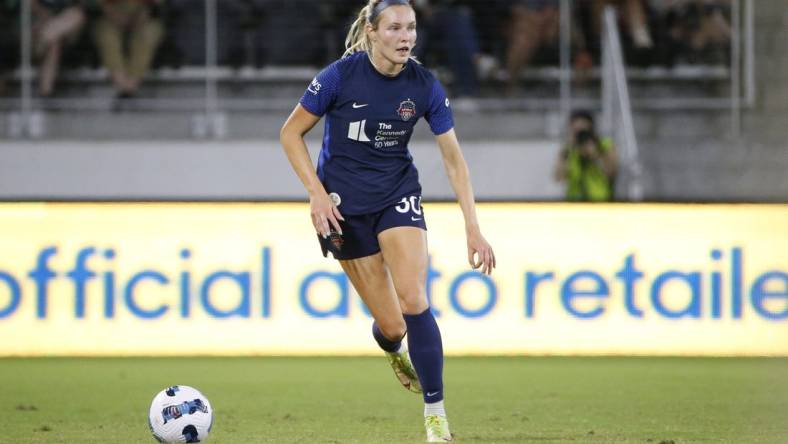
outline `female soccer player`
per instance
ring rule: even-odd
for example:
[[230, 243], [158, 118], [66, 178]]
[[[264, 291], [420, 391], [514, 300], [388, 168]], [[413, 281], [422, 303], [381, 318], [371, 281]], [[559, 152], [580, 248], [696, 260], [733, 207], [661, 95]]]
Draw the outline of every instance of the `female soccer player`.
[[[480, 232], [468, 169], [455, 134], [450, 104], [441, 85], [430, 72], [410, 57], [416, 41], [416, 20], [414, 11], [408, 0], [371, 0], [360, 12], [347, 37], [345, 56], [319, 72], [282, 128], [280, 139], [290, 162], [309, 193], [312, 218], [324, 255], [330, 251], [340, 264], [373, 316], [373, 336], [388, 357], [398, 379], [409, 390], [423, 393], [427, 442], [448, 442], [452, 439], [445, 413], [442, 376], [443, 354], [440, 332], [428, 305], [425, 291], [428, 260], [425, 216], [421, 206], [421, 185], [407, 145], [416, 122], [424, 116], [436, 137], [450, 181], [464, 214], [469, 264], [489, 275], [496, 264], [494, 252]], [[323, 115], [327, 115], [316, 175], [303, 136], [314, 127]], [[409, 353], [401, 344], [407, 332]]]

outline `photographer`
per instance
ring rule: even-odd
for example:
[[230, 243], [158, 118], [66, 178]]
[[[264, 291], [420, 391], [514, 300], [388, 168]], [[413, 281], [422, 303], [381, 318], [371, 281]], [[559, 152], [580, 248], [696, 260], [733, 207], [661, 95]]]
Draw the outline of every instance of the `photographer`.
[[583, 111], [576, 111], [571, 114], [569, 125], [570, 135], [568, 143], [560, 152], [555, 172], [556, 180], [566, 182], [566, 199], [572, 201], [589, 201], [598, 202], [611, 201], [613, 197], [613, 187], [617, 170], [617, 163], [614, 145], [610, 138], [600, 138], [595, 132], [593, 119], [590, 113]]

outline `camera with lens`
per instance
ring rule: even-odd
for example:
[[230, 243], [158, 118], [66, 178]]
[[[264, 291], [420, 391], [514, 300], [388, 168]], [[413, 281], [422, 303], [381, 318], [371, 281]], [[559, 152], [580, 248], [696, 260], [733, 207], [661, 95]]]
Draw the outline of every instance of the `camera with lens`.
[[578, 152], [582, 160], [594, 157], [598, 154], [598, 140], [596, 135], [592, 130], [584, 129], [575, 133], [573, 146]]
[[580, 148], [587, 144], [590, 141], [596, 141], [596, 137], [593, 131], [585, 129], [587, 130], [581, 130], [576, 133], [574, 143], [577, 148]]

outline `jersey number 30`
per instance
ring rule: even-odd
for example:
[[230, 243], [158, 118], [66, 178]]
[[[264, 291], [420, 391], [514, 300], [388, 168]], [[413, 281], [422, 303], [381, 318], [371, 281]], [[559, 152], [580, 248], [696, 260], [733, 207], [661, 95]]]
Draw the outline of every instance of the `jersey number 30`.
[[412, 210], [415, 214], [420, 215], [422, 214], [421, 203], [421, 196], [412, 196], [403, 198], [395, 208], [398, 212], [403, 213], [407, 213]]

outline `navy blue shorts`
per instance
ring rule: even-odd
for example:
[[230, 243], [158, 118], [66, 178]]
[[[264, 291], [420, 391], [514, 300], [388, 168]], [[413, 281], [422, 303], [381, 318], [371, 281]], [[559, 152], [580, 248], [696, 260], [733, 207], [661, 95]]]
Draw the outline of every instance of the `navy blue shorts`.
[[325, 239], [318, 233], [318, 237], [324, 257], [326, 257], [330, 251], [336, 260], [350, 260], [377, 254], [380, 250], [377, 235], [383, 231], [390, 228], [405, 226], [416, 227], [427, 230], [423, 209], [421, 207], [421, 196], [416, 195], [403, 198], [396, 204], [375, 213], [355, 216], [343, 215], [345, 221], [339, 221], [343, 234], [341, 236], [332, 229], [331, 237]]

